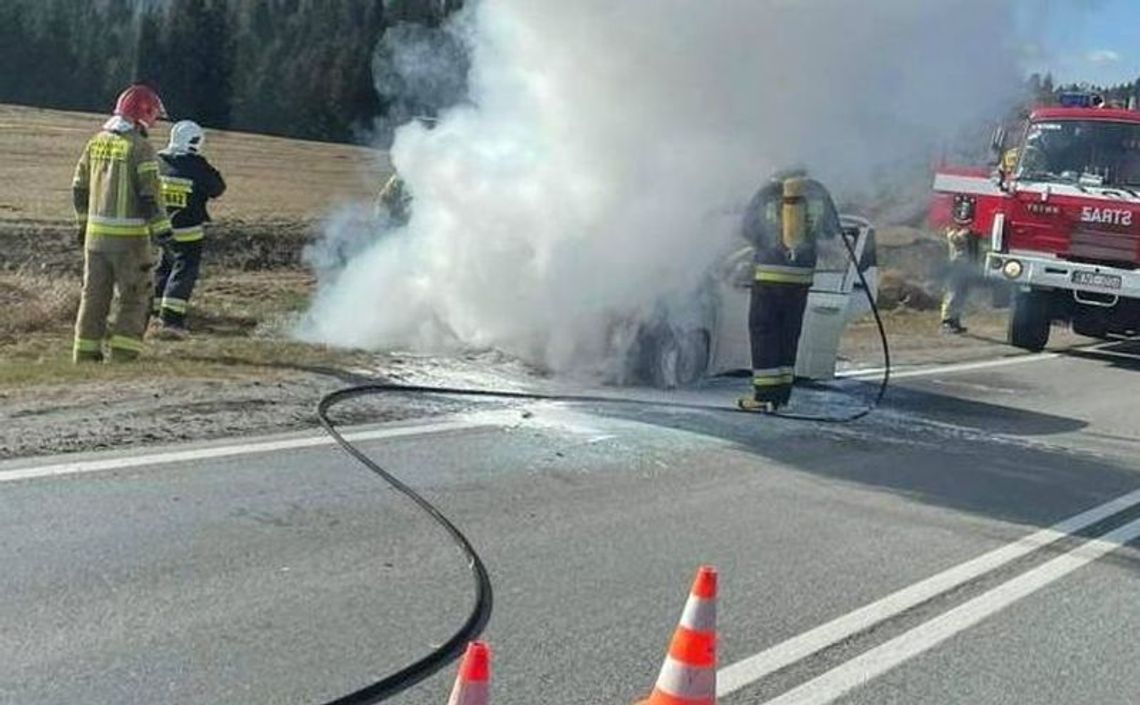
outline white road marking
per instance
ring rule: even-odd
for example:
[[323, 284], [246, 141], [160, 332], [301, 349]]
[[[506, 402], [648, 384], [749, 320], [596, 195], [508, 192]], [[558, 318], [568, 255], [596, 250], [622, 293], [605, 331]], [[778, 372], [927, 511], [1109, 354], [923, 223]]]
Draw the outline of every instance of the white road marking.
[[[0, 483], [21, 480], [123, 469], [264, 453], [333, 445], [335, 441], [326, 435], [218, 446], [112, 458], [71, 462], [9, 470], [0, 470]], [[417, 436], [489, 426], [490, 419], [469, 420], [452, 420], [426, 424], [383, 428], [343, 434], [349, 441], [365, 441]]]
[[1005, 608], [1140, 537], [1140, 519], [1131, 522], [1097, 539], [1093, 539], [1046, 563], [1004, 583], [961, 605], [877, 647], [770, 701], [766, 705], [825, 705], [980, 622]]
[[[924, 367], [892, 371], [891, 380], [953, 373], [1040, 362], [1061, 358], [1059, 353], [1036, 353], [981, 361]], [[879, 378], [883, 372], [881, 368], [868, 370], [856, 370], [837, 373], [836, 377], [850, 379]]]
[[[302, 437], [228, 444], [138, 455], [129, 455], [8, 469], [0, 464], [0, 483], [22, 480], [132, 468], [326, 446], [333, 445], [336, 441], [324, 434]], [[431, 423], [391, 426], [341, 433], [350, 441], [367, 441], [419, 436], [480, 428], [514, 428], [548, 429], [598, 440], [607, 440], [617, 436], [603, 433], [591, 423], [592, 417], [551, 406], [542, 406], [542, 412], [523, 418], [517, 410], [474, 411]]]
[[761, 652], [720, 669], [718, 673], [717, 697], [724, 697], [808, 656], [859, 633], [1020, 558], [1140, 503], [1140, 490], [1136, 490], [1038, 531], [1014, 542], [942, 572]]

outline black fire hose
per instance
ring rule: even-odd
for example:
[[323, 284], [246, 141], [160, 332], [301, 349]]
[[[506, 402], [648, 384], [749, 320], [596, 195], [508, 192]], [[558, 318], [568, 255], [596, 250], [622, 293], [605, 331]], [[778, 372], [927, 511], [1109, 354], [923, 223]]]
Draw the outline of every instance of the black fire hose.
[[[377, 464], [345, 438], [328, 417], [328, 412], [337, 404], [354, 398], [390, 393], [423, 394], [536, 401], [632, 405], [747, 414], [734, 406], [716, 406], [705, 404], [643, 400], [601, 395], [552, 394], [385, 383], [354, 386], [328, 394], [318, 404], [317, 413], [321, 426], [350, 455], [414, 502], [446, 531], [465, 556], [475, 584], [475, 601], [470, 614], [460, 629], [442, 645], [415, 662], [371, 685], [331, 701], [325, 705], [372, 705], [397, 694], [428, 678], [460, 657], [467, 643], [477, 638], [490, 619], [493, 600], [491, 582], [483, 562], [465, 535], [438, 509], [397, 478]], [[863, 409], [845, 416], [824, 416], [779, 412], [767, 415], [792, 420], [826, 423], [848, 423], [867, 416], [882, 402], [888, 387], [891, 367], [889, 346], [883, 323], [873, 295], [859, 266], [855, 252], [846, 237], [841, 236], [868, 300], [879, 332], [884, 360], [883, 375], [876, 395]]]
[[468, 642], [477, 638], [490, 619], [493, 600], [492, 587], [485, 565], [467, 538], [442, 512], [396, 477], [382, 468], [345, 438], [328, 418], [328, 411], [335, 405], [346, 400], [385, 391], [365, 385], [340, 390], [324, 396], [318, 404], [317, 415], [324, 430], [350, 455], [393, 487], [408, 497], [442, 527], [459, 547], [465, 556], [475, 584], [475, 604], [471, 613], [460, 629], [442, 645], [421, 659], [394, 673], [366, 687], [331, 701], [326, 705], [364, 705], [380, 702], [426, 679], [458, 658], [463, 652]]

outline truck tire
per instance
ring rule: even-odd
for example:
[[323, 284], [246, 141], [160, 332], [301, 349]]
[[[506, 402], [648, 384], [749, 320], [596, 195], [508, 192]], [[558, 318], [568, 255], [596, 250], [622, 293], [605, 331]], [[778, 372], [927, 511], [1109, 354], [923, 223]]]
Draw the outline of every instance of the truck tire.
[[1051, 319], [1050, 310], [1050, 292], [1036, 290], [1017, 292], [1013, 298], [1008, 330], [1008, 341], [1010, 345], [1032, 352], [1039, 352], [1045, 348], [1050, 334]]
[[1073, 332], [1078, 335], [1091, 338], [1104, 340], [1108, 339], [1107, 327], [1103, 320], [1093, 316], [1074, 316], [1071, 322], [1071, 327]]

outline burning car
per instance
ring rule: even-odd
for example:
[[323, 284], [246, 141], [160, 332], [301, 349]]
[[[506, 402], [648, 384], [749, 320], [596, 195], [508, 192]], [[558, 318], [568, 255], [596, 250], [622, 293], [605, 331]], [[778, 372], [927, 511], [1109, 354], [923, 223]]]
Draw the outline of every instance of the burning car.
[[[753, 272], [752, 247], [743, 247], [720, 261], [707, 276], [704, 284], [695, 295], [694, 312], [678, 322], [675, 316], [659, 316], [657, 321], [639, 325], [628, 354], [624, 382], [667, 388], [690, 385], [706, 377], [751, 371], [751, 358], [748, 319]], [[834, 378], [839, 339], [849, 323], [871, 312], [859, 273], [863, 275], [872, 297], [877, 299], [878, 271], [874, 228], [870, 222], [858, 216], [841, 215], [842, 232], [857, 257], [855, 265], [842, 242], [823, 242], [805, 313], [796, 366], [796, 377], [825, 381]]]

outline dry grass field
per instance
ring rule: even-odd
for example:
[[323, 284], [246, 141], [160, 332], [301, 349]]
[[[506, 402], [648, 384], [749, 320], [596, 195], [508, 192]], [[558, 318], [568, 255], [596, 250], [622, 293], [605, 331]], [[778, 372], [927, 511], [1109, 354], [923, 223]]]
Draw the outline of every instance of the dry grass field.
[[[204, 154], [224, 173], [230, 190], [211, 210], [218, 221], [236, 220], [243, 222], [306, 222], [320, 217], [333, 203], [371, 198], [390, 169], [385, 153], [361, 147], [310, 142], [259, 135], [209, 130]], [[0, 167], [0, 222], [67, 223], [72, 221], [70, 185], [74, 166], [87, 140], [98, 130], [106, 115], [64, 112], [0, 104], [0, 154], [5, 155]], [[170, 125], [162, 122], [149, 138], [158, 150], [166, 144]]]
[[[202, 279], [193, 301], [189, 322], [196, 335], [187, 343], [152, 343], [141, 364], [122, 367], [111, 365], [75, 367], [70, 362], [71, 333], [78, 304], [82, 254], [74, 242], [70, 186], [74, 165], [87, 140], [96, 132], [107, 116], [0, 105], [0, 278], [0, 397], [11, 399], [53, 398], [52, 388], [79, 394], [83, 388], [112, 384], [129, 394], [129, 387], [174, 378], [191, 385], [194, 380], [245, 380], [303, 376], [314, 370], [366, 364], [366, 355], [288, 341], [289, 323], [304, 307], [316, 282], [297, 265], [300, 249], [322, 218], [341, 203], [370, 200], [390, 170], [385, 153], [360, 147], [299, 141], [259, 135], [208, 131], [205, 153], [226, 177], [230, 189], [211, 208], [214, 219]], [[169, 125], [163, 123], [150, 136], [158, 149], [166, 143]]]

